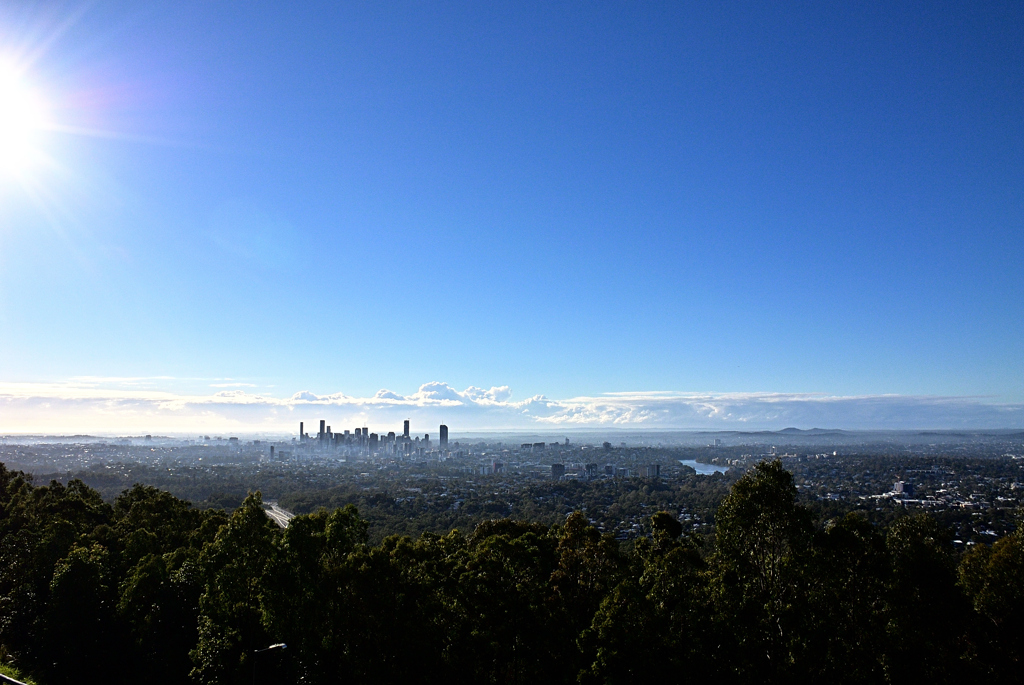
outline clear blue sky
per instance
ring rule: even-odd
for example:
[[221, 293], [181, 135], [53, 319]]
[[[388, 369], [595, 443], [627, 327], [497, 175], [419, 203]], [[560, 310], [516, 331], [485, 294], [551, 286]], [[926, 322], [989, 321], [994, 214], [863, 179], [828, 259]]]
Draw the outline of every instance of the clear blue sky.
[[511, 387], [515, 395], [561, 397], [622, 391], [817, 392], [834, 394], [983, 395], [1010, 403], [1024, 399], [1024, 2], [819, 3], [316, 3], [104, 2], [84, 6], [12, 3], [0, 7], [0, 55], [28, 68], [22, 77], [42, 92], [58, 125], [104, 135], [49, 131], [39, 140], [54, 162], [0, 187], [0, 381], [39, 382], [82, 376], [168, 376], [204, 389], [211, 379], [233, 378], [270, 394], [412, 392], [423, 382]]

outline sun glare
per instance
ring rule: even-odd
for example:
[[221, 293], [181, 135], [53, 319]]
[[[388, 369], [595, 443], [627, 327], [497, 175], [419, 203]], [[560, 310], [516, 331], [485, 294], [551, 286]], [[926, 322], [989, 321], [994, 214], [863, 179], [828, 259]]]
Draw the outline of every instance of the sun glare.
[[42, 154], [38, 146], [40, 131], [45, 127], [46, 113], [42, 101], [23, 81], [20, 74], [10, 66], [0, 64], [0, 176], [19, 176], [28, 170], [42, 159]]

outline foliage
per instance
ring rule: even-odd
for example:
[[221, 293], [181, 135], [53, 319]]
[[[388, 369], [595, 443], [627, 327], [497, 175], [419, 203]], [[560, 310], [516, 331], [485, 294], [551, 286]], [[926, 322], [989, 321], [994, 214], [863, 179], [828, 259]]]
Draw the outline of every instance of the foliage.
[[0, 674], [19, 681], [27, 685], [35, 685], [34, 681], [21, 673], [17, 668], [0, 663]]
[[[928, 516], [904, 516], [882, 526], [855, 512], [819, 521], [799, 502], [791, 475], [777, 462], [762, 462], [737, 481], [716, 512], [714, 535], [704, 537], [667, 510], [649, 516], [648, 534], [625, 547], [580, 511], [531, 522], [528, 516], [484, 518], [470, 531], [374, 538], [355, 504], [311, 509], [281, 530], [265, 516], [260, 492], [252, 492], [230, 516], [218, 510], [199, 510], [163, 491], [136, 484], [109, 505], [81, 481], [35, 486], [29, 477], [0, 466], [0, 660], [45, 684], [78, 682], [89, 673], [113, 682], [210, 683], [289, 682], [602, 683], [711, 681], [876, 683], [965, 681], [1020, 682], [1024, 621], [1024, 541], [1020, 529], [989, 547], [978, 545], [962, 556], [953, 547], [949, 530]], [[568, 500], [621, 494], [573, 484], [559, 490]], [[287, 643], [287, 649], [258, 651], [274, 643]]]

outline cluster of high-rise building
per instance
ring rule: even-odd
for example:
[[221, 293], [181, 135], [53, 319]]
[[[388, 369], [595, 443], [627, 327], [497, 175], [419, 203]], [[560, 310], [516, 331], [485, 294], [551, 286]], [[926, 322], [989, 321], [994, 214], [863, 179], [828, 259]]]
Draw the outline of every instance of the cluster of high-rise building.
[[[410, 419], [404, 420], [402, 433], [389, 432], [385, 435], [372, 432], [366, 427], [357, 428], [353, 431], [333, 432], [331, 426], [326, 424], [326, 420], [319, 420], [319, 432], [312, 436], [304, 430], [304, 422], [300, 422], [298, 441], [303, 448], [320, 452], [336, 452], [352, 456], [421, 456], [436, 449], [427, 433], [421, 437], [410, 435]], [[442, 451], [448, 450], [448, 427], [441, 423], [436, 448]]]

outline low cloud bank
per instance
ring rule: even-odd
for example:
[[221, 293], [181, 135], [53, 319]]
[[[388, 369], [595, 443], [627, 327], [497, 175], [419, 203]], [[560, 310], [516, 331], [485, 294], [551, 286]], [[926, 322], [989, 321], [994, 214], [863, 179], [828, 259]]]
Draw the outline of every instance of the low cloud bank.
[[528, 429], [537, 431], [607, 427], [655, 430], [775, 430], [787, 427], [861, 429], [987, 429], [1024, 427], [1024, 405], [992, 402], [985, 398], [889, 395], [831, 396], [825, 394], [629, 392], [554, 400], [540, 395], [516, 401], [509, 386], [458, 390], [443, 382], [427, 383], [408, 396], [384, 388], [368, 398], [337, 393], [320, 396], [305, 390], [281, 399], [239, 388], [202, 396], [142, 388], [135, 378], [119, 384], [115, 379], [77, 379], [62, 383], [0, 383], [0, 433], [132, 433], [221, 431], [294, 432], [300, 420], [315, 431], [316, 422], [324, 418], [335, 430], [366, 426], [375, 431], [400, 430], [402, 419], [411, 418], [416, 432], [436, 432], [436, 425], [444, 421], [456, 431]]

